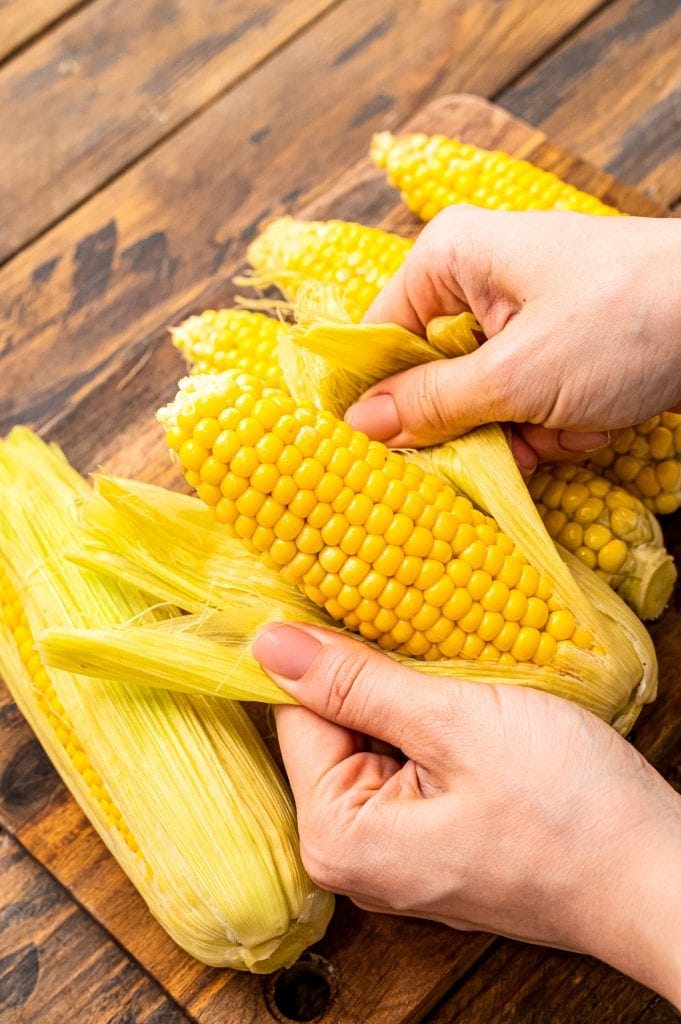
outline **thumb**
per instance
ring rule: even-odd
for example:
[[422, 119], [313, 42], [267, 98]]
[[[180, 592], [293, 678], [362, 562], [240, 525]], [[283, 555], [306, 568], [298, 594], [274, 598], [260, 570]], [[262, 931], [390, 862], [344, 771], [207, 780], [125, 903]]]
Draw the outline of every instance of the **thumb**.
[[332, 631], [308, 625], [287, 623], [268, 626], [258, 634], [253, 644], [253, 654], [273, 679], [306, 707], [325, 719], [343, 727], [382, 740], [404, 752], [406, 756], [425, 765], [448, 759], [451, 742], [446, 744], [433, 724], [445, 720], [447, 701], [451, 705], [451, 687], [406, 667], [362, 642]]
[[484, 423], [503, 421], [524, 421], [534, 418], [518, 408], [518, 396], [526, 391], [513, 383], [513, 375], [500, 367], [500, 355], [510, 347], [495, 339], [486, 342], [475, 352], [452, 359], [443, 359], [411, 368], [384, 380], [370, 389], [346, 411], [345, 420], [355, 429], [395, 447], [423, 447], [454, 438]]

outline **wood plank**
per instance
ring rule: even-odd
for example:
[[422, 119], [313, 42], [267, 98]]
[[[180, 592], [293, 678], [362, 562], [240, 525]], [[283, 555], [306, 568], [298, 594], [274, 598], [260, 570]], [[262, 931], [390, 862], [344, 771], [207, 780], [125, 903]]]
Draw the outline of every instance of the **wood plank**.
[[183, 129], [0, 270], [0, 431], [16, 420], [43, 424], [85, 394], [119, 362], [127, 346], [138, 343], [191, 301], [211, 282], [229, 276], [258, 224], [276, 208], [290, 207], [302, 193], [354, 163], [367, 149], [372, 130], [399, 124], [433, 93], [463, 86], [486, 92], [498, 89], [595, 6], [595, 0], [579, 0], [569, 5], [538, 5], [532, 0], [515, 0], [500, 6], [493, 0], [427, 0], [417, 34], [413, 29], [414, 7], [391, 0], [375, 0], [368, 15], [365, 0], [346, 0]]
[[0, 803], [2, 824], [14, 833], [34, 815], [49, 810], [50, 814], [59, 815], [65, 799], [65, 794], [59, 778], [39, 743], [25, 722], [4, 685], [0, 685], [0, 692]]
[[[149, 918], [137, 896], [97, 840], [73, 802], [65, 799], [56, 814], [45, 805], [13, 826], [27, 848], [58, 877], [122, 945], [144, 965], [183, 1008], [202, 1024], [234, 1019], [245, 1022], [265, 1020], [274, 982], [207, 969], [184, 956]], [[486, 951], [505, 948], [487, 936], [460, 934], [426, 923], [364, 914], [342, 899], [326, 938], [315, 949], [331, 964], [339, 987], [320, 1023], [344, 1024], [361, 1020], [367, 1024], [404, 1024], [418, 1019], [453, 986], [466, 994], [466, 977], [476, 978], [475, 966]], [[84, 471], [101, 465], [110, 470], [179, 486], [179, 479], [167, 458], [160, 431], [153, 422], [153, 410], [172, 393], [182, 363], [162, 333], [151, 332], [138, 349], [128, 351], [128, 362], [111, 373], [53, 425], [50, 436], [62, 442], [69, 457]], [[548, 141], [543, 134], [479, 99], [463, 96], [440, 101], [423, 110], [410, 125], [415, 129], [451, 132], [482, 145], [497, 146], [536, 160], [632, 212], [655, 213], [661, 210], [598, 170], [572, 157]], [[364, 161], [330, 186], [322, 186], [300, 214], [319, 217], [335, 214], [415, 232], [419, 225], [401, 208], [379, 173]], [[663, 676], [659, 703], [645, 712], [637, 735], [670, 775], [681, 770], [677, 751], [681, 716], [681, 687], [675, 682], [680, 628], [677, 602], [655, 629]], [[195, 303], [195, 308], [229, 299], [231, 286], [214, 278]], [[536, 1016], [516, 1016], [516, 1024], [535, 1024]], [[232, 256], [237, 263], [243, 254], [243, 240]], [[670, 524], [678, 530], [681, 518], [673, 517]]]
[[570, 148], [667, 206], [681, 197], [681, 146], [681, 5], [675, 0], [617, 0], [602, 9], [550, 55], [496, 98], [509, 110], [540, 126], [556, 143]]
[[42, 0], [0, 0], [0, 61], [4, 60], [7, 56], [71, 10], [82, 4], [83, 0], [50, 0], [49, 4]]
[[274, 5], [265, 2], [251, 3], [246, 11], [241, 0], [212, 4], [190, 0], [95, 0], [68, 21], [43, 37], [0, 71], [0, 136], [13, 157], [0, 163], [0, 207], [3, 211], [3, 231], [0, 240], [0, 263], [100, 187], [254, 67], [333, 4], [336, 0], [288, 1]]
[[424, 1024], [524, 1024], [593, 1024], [606, 1021], [610, 1024], [633, 1024], [644, 1021], [668, 1024], [678, 1020], [678, 1015], [666, 1001], [605, 965], [587, 957], [506, 941], [497, 946], [469, 979], [424, 1019]]
[[159, 986], [111, 941], [104, 931], [82, 910], [56, 881], [27, 855], [17, 842], [0, 829], [0, 873], [4, 881], [0, 894], [0, 1018], [8, 1024], [90, 1024], [101, 1021], [135, 1024], [189, 1024], [189, 1018], [163, 992]]
[[[22, 844], [53, 874], [134, 959], [163, 984], [163, 988], [202, 1024], [221, 1024], [226, 1019], [238, 1020], [240, 1024], [262, 1021], [274, 996], [272, 980], [252, 975], [207, 968], [183, 953], [150, 917], [140, 897], [113, 861], [72, 800], [66, 800], [57, 814], [38, 815], [17, 831]], [[361, 912], [347, 901], [341, 899], [325, 938], [313, 948], [316, 955], [323, 957], [336, 982], [334, 1003], [324, 1021], [352, 1024], [359, 1020], [380, 1024], [404, 1020], [405, 1012], [429, 1005], [476, 961], [492, 939], [485, 935], [462, 936], [443, 927], [391, 917], [372, 917]], [[406, 971], [403, 957], [408, 949], [410, 964]]]

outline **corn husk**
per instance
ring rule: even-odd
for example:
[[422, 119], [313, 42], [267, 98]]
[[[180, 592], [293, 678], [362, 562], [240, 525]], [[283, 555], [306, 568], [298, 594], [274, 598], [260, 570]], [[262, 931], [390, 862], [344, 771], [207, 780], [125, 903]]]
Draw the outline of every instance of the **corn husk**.
[[313, 886], [301, 865], [292, 800], [281, 776], [247, 715], [237, 703], [147, 687], [123, 685], [51, 668], [48, 675], [31, 652], [31, 641], [47, 627], [92, 629], [104, 625], [149, 624], [152, 632], [178, 616], [174, 605], [149, 600], [136, 586], [78, 566], [65, 558], [65, 550], [77, 544], [75, 499], [87, 500], [88, 487], [57, 450], [47, 446], [27, 430], [16, 428], [0, 446], [0, 485], [4, 490], [0, 515], [0, 563], [4, 572], [3, 607], [25, 611], [27, 627], [22, 639], [7, 615], [0, 630], [0, 668], [15, 700], [65, 782], [158, 921], [179, 945], [202, 962], [263, 973], [293, 962], [306, 946], [321, 936], [332, 911], [332, 897]]
[[[174, 572], [176, 590], [172, 591], [166, 565], [185, 561], [191, 584], [207, 596], [202, 610], [197, 609], [192, 593], [190, 610], [196, 613], [184, 626], [202, 643], [201, 664], [213, 657], [220, 670], [192, 674], [189, 682], [169, 664], [166, 675], [173, 675], [173, 688], [203, 688], [203, 693], [229, 693], [230, 678], [241, 694], [250, 687], [249, 699], [270, 700], [262, 685], [262, 673], [251, 659], [250, 644], [260, 624], [272, 620], [305, 621], [330, 626], [330, 620], [275, 571], [246, 555], [247, 566], [238, 558], [215, 586], [210, 577], [210, 556], [202, 562], [202, 552], [210, 551], [212, 533], [218, 546], [224, 544], [225, 532], [198, 499], [174, 494], [171, 511], [163, 488], [100, 477], [89, 501], [83, 506], [84, 542], [77, 557], [85, 563], [106, 567], [107, 562], [122, 579], [138, 579], [137, 561], [145, 566], [146, 585], [151, 593], [185, 607], [188, 586], [181, 582], [181, 571]], [[529, 685], [574, 700], [623, 731], [631, 727], [642, 704], [654, 697], [656, 678], [655, 651], [645, 628], [621, 600], [590, 571], [565, 553], [570, 567], [560, 560], [560, 572], [569, 582], [564, 590], [586, 607], [601, 636], [620, 644], [626, 652], [616, 664], [629, 674], [623, 678], [607, 670], [610, 663], [605, 646], [600, 654], [585, 653], [577, 671], [570, 656], [549, 665], [502, 665], [457, 659], [430, 662], [394, 655], [399, 660], [422, 672], [483, 681]], [[41, 635], [41, 648], [46, 658], [119, 678], [128, 657], [120, 629], [75, 636], [53, 630]], [[163, 658], [165, 638], [156, 627], [141, 631], [147, 634], [146, 652], [152, 671]], [[248, 593], [258, 600], [262, 622], [241, 615]], [[141, 637], [137, 637], [133, 664], [141, 666]], [[102, 503], [111, 507], [112, 519], [99, 510]], [[220, 610], [221, 616], [206, 615], [206, 607]], [[245, 567], [253, 579], [252, 584], [240, 576]], [[178, 634], [173, 622], [162, 631]], [[109, 531], [101, 525], [109, 520]], [[162, 529], [156, 530], [156, 516]]]

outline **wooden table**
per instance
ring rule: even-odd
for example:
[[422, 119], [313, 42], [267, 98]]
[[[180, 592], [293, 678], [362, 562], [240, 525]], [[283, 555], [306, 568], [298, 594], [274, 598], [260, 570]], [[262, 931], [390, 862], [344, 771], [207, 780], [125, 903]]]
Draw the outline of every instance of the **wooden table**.
[[[372, 131], [404, 124], [458, 131], [482, 145], [500, 145], [551, 167], [633, 211], [656, 215], [681, 200], [681, 7], [678, 0], [580, 0], [559, 4], [522, 0], [421, 0], [413, 5], [390, 0], [253, 0], [3, 0], [0, 11], [0, 431], [25, 421], [60, 443], [81, 472], [98, 466], [178, 487], [151, 414], [170, 394], [183, 365], [167, 340], [167, 326], [193, 311], [232, 300], [232, 276], [260, 223], [281, 209], [342, 216], [417, 230], [363, 159]], [[266, 979], [204, 968], [180, 952], [157, 928], [58, 780], [3, 688], [0, 703], [0, 1021], [15, 1024], [204, 1024], [310, 1020], [316, 970], [330, 972], [334, 995], [314, 1019], [326, 1024], [417, 1022], [475, 1024], [665, 1024], [679, 1017], [663, 999], [592, 960], [480, 935], [462, 935], [429, 923], [367, 915], [342, 900], [326, 937], [297, 975]], [[681, 620], [678, 596], [653, 631], [660, 655], [662, 694], [637, 725], [633, 740], [674, 784], [681, 782], [681, 686], [676, 682]], [[432, 105], [440, 96], [476, 92], [506, 109], [462, 98]], [[669, 547], [681, 556], [679, 517], [667, 524]]]

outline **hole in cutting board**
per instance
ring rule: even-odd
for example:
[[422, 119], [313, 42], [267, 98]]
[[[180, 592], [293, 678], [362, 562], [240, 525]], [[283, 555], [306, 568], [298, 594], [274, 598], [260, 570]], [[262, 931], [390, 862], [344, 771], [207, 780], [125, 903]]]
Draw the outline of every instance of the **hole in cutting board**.
[[309, 953], [289, 968], [282, 969], [267, 979], [265, 997], [268, 1008], [273, 1017], [282, 1024], [293, 1022], [305, 1022], [312, 1024], [323, 1016], [329, 1008], [336, 994], [337, 988], [337, 980], [333, 966], [320, 955]]

